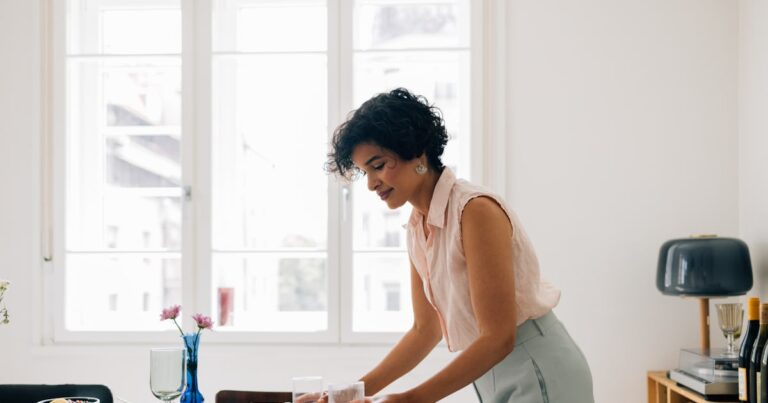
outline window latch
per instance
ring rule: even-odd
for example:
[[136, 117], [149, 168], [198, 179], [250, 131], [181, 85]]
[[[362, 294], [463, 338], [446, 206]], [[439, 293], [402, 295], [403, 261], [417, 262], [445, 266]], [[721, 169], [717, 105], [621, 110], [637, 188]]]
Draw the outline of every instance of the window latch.
[[341, 189], [341, 193], [342, 215], [342, 222], [346, 222], [348, 218], [349, 203], [350, 195], [350, 189], [348, 185], [343, 185]]

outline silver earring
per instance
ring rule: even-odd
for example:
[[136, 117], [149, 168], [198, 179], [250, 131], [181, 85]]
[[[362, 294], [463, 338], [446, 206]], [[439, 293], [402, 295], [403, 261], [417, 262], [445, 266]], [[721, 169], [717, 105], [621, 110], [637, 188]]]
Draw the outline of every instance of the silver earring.
[[425, 166], [421, 163], [419, 163], [415, 168], [416, 173], [419, 175], [424, 175], [427, 171], [427, 167]]

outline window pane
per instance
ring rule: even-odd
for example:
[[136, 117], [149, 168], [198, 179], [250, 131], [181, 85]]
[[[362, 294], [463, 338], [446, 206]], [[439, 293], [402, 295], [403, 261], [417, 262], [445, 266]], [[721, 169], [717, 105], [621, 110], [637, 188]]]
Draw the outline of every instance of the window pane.
[[148, 126], [152, 125], [179, 126], [181, 122], [181, 88], [180, 63], [175, 59], [149, 61], [145, 59], [134, 63], [120, 62], [102, 63], [103, 85], [103, 94], [108, 110], [106, 125], [111, 126]]
[[[179, 250], [181, 241], [181, 140], [179, 120], [180, 110], [180, 67], [177, 61], [127, 61], [73, 60], [68, 63], [67, 204], [67, 250], [140, 249], [162, 249]], [[151, 85], [144, 79], [150, 77]]]
[[411, 327], [413, 320], [411, 305], [410, 278], [410, 268], [406, 253], [354, 253], [353, 302], [353, 332], [399, 332], [404, 331]]
[[123, 190], [105, 191], [103, 219], [105, 228], [101, 248], [129, 250], [156, 249], [177, 250], [181, 249], [181, 202], [180, 197], [154, 196], [137, 195]]
[[327, 248], [327, 176], [323, 169], [327, 147], [326, 60], [324, 55], [268, 55], [239, 58], [225, 57], [217, 59], [214, 65], [213, 202], [213, 243], [215, 249], [236, 249]]
[[83, 330], [98, 331], [121, 330], [141, 331], [148, 330], [162, 330], [167, 327], [158, 320], [158, 314], [164, 307], [181, 303], [181, 262], [178, 254], [162, 257], [151, 255], [130, 255], [116, 254], [110, 255], [70, 254], [67, 258], [65, 307], [65, 323], [67, 330]]
[[69, 54], [176, 54], [181, 52], [181, 13], [179, 0], [159, 0], [151, 2], [104, 0], [68, 0]]
[[180, 140], [178, 136], [158, 134], [136, 135], [114, 135], [105, 136], [106, 169], [107, 174], [106, 183], [113, 186], [132, 188], [177, 188], [181, 185], [180, 168]]
[[[131, 331], [168, 329], [156, 318], [163, 307], [181, 302], [182, 174], [181, 92], [181, 16], [179, 0], [136, 1], [119, 0], [67, 0], [66, 125], [66, 172], [65, 176], [66, 252], [64, 296], [64, 323], [67, 330]], [[160, 56], [145, 56], [153, 54], [173, 54]]]
[[273, 332], [285, 331], [306, 332], [323, 331], [327, 329], [327, 313], [328, 307], [326, 257], [324, 253], [310, 253], [294, 254], [289, 256], [274, 254], [258, 254], [246, 256], [214, 253], [214, 288], [212, 292], [218, 327], [222, 330], [243, 330]]
[[215, 33], [213, 50], [217, 52], [270, 52], [325, 51], [327, 47], [327, 9], [325, 0], [308, 0], [296, 1], [274, 0], [238, 0], [234, 1], [215, 1], [213, 27]]
[[394, 1], [359, 1], [355, 10], [355, 48], [360, 50], [375, 49], [441, 48], [450, 47], [466, 47], [469, 43], [469, 0], [448, 0], [432, 2], [404, 2], [400, 0]]

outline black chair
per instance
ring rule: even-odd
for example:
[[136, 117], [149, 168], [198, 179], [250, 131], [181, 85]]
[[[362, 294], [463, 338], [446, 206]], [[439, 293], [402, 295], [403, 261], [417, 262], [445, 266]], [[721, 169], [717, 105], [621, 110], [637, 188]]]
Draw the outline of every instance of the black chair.
[[0, 386], [0, 403], [36, 403], [43, 400], [62, 397], [92, 397], [100, 399], [100, 403], [113, 403], [113, 397], [111, 391], [105, 385], [91, 385], [69, 384], [52, 385], [30, 384], [6, 384]]
[[215, 402], [218, 403], [289, 403], [292, 401], [292, 392], [274, 392], [252, 391], [244, 391], [222, 390], [217, 393], [215, 397]]

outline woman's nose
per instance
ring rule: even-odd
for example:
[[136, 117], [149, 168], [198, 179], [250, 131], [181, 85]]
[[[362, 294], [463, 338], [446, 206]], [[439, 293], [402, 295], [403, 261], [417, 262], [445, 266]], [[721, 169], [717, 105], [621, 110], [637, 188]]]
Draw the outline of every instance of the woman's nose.
[[376, 187], [380, 184], [380, 181], [372, 175], [368, 175], [370, 176], [367, 176], [367, 185], [369, 190], [371, 191], [375, 191]]

